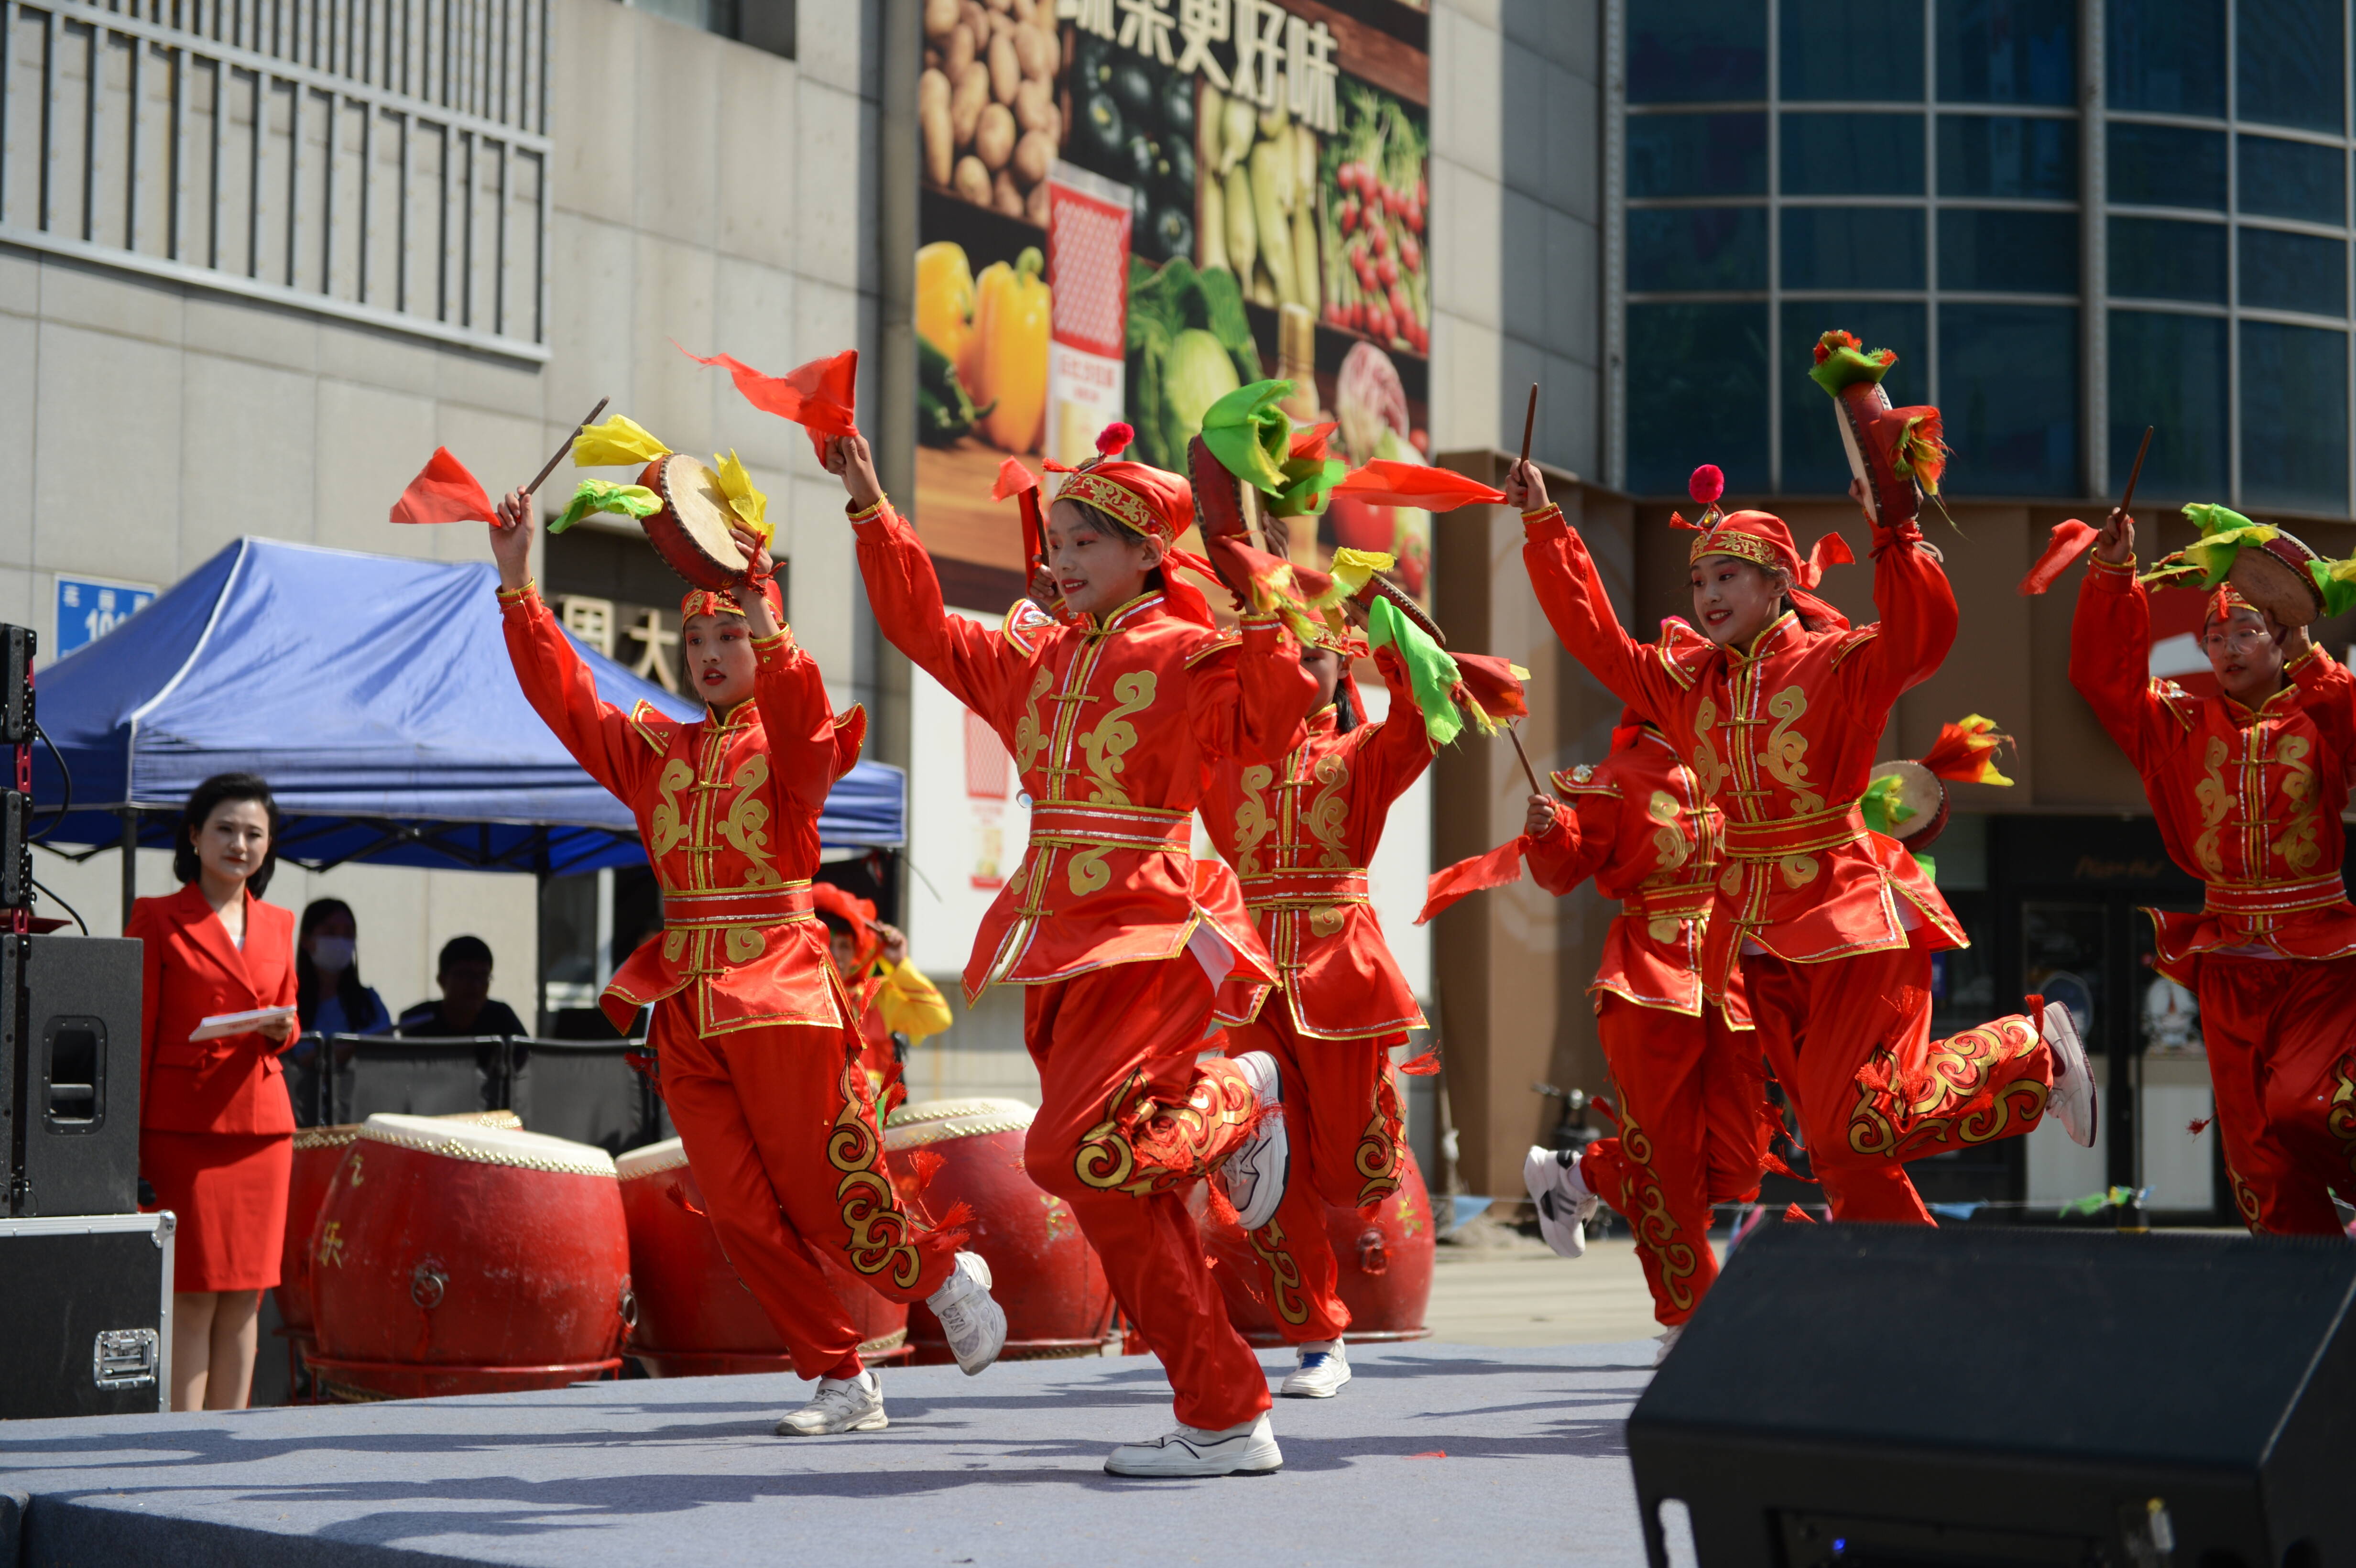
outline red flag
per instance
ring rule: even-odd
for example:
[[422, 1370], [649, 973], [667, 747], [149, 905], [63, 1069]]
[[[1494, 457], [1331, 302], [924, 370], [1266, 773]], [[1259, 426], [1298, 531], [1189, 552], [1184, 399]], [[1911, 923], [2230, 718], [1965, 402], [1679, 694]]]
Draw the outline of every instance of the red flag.
[[1334, 496], [1350, 496], [1370, 506], [1402, 506], [1443, 512], [1470, 504], [1502, 504], [1505, 498], [1502, 491], [1449, 470], [1394, 460], [1376, 459], [1346, 475], [1333, 490]]
[[2091, 546], [2100, 531], [2081, 520], [2072, 518], [2053, 526], [2048, 546], [2019, 583], [2018, 592], [2024, 596], [2040, 595], [2046, 592], [2063, 571]]
[[1039, 481], [1018, 458], [1009, 457], [1002, 461], [991, 493], [991, 500], [1001, 501], [1014, 496], [1038, 489]]
[[1526, 837], [1518, 837], [1490, 851], [1458, 862], [1430, 875], [1426, 903], [1414, 923], [1421, 925], [1469, 894], [1518, 882], [1522, 874], [1521, 859], [1527, 842]]
[[727, 368], [738, 390], [755, 407], [804, 426], [810, 435], [814, 451], [823, 461], [823, 437], [853, 434], [857, 353], [854, 349], [798, 367], [782, 377], [769, 377], [724, 354], [708, 357], [694, 355], [681, 347], [681, 352], [700, 364]]
[[471, 520], [496, 522], [497, 511], [476, 477], [445, 447], [439, 447], [391, 507], [390, 520], [396, 524], [434, 524]]
[[1514, 674], [1511, 661], [1499, 656], [1459, 653], [1452, 655], [1465, 689], [1490, 717], [1500, 720], [1527, 717], [1526, 693], [1520, 679]]

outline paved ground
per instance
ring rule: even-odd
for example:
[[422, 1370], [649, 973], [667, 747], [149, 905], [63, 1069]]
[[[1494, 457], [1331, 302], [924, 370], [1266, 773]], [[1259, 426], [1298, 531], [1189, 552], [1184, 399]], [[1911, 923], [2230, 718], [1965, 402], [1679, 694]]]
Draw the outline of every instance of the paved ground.
[[1428, 1321], [1437, 1339], [1465, 1345], [1523, 1347], [1626, 1342], [1660, 1333], [1633, 1243], [1622, 1236], [1592, 1241], [1583, 1258], [1562, 1260], [1535, 1240], [1519, 1246], [1440, 1247]]
[[[1280, 1402], [1275, 1415], [1287, 1465], [1275, 1477], [1173, 1483], [1117, 1481], [1100, 1472], [1108, 1446], [1167, 1428], [1169, 1392], [1157, 1366], [1135, 1357], [1009, 1365], [970, 1381], [948, 1367], [887, 1371], [888, 1432], [843, 1439], [776, 1440], [768, 1429], [802, 1388], [786, 1376], [597, 1384], [541, 1393], [402, 1403], [0, 1424], [0, 1525], [10, 1514], [8, 1493], [31, 1494], [16, 1568], [158, 1563], [176, 1568], [371, 1568], [470, 1562], [549, 1568], [812, 1562], [842, 1564], [1087, 1565], [1479, 1564], [1639, 1568], [1642, 1552], [1622, 1438], [1624, 1417], [1650, 1374], [1650, 1344], [1518, 1349], [1437, 1343], [1360, 1349], [1355, 1381], [1334, 1401]], [[1448, 1267], [1511, 1270], [1528, 1264], [1494, 1260]]]

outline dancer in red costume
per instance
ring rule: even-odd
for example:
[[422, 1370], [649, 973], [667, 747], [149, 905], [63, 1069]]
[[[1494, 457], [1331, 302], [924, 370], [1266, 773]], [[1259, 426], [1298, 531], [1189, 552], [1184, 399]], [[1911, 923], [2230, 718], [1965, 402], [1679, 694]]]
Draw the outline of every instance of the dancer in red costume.
[[2065, 1008], [2045, 1007], [2040, 1021], [2011, 1015], [1942, 1041], [1929, 1039], [1931, 955], [1965, 942], [1944, 901], [1899, 844], [1865, 827], [1858, 805], [1892, 704], [1943, 661], [1957, 627], [1954, 597], [1912, 521], [1872, 528], [1879, 624], [1857, 628], [1810, 592], [1825, 560], [1848, 559], [1832, 535], [1802, 561], [1782, 520], [1762, 512], [1708, 513], [1689, 555], [1696, 627], [1669, 619], [1657, 644], [1639, 645], [1622, 629], [1583, 543], [1547, 500], [1537, 468], [1520, 464], [1506, 487], [1526, 517], [1525, 561], [1548, 622], [1576, 658], [1663, 731], [1725, 815], [1723, 859], [1700, 958], [1704, 995], [1723, 1004], [1740, 973], [1765, 1055], [1797, 1114], [1815, 1175], [1838, 1219], [1931, 1222], [1902, 1162], [2029, 1131], [2053, 1102], [2072, 1138], [2091, 1145], [2095, 1114], [2091, 1072]]
[[[1198, 1065], [1222, 984], [1266, 987], [1276, 975], [1226, 868], [1189, 859], [1190, 819], [1211, 769], [1228, 757], [1271, 763], [1281, 757], [1315, 694], [1290, 637], [1271, 615], [1247, 617], [1239, 635], [1219, 633], [1200, 593], [1166, 567], [1173, 539], [1192, 523], [1192, 491], [1180, 476], [1105, 456], [1067, 475], [1045, 522], [1046, 567], [1066, 620], [1023, 603], [997, 632], [946, 612], [930, 557], [883, 495], [863, 437], [830, 437], [824, 461], [845, 482], [868, 595], [885, 636], [999, 731], [1033, 801], [1024, 861], [984, 919], [963, 981], [969, 1000], [993, 983], [1024, 986], [1024, 1039], [1041, 1074], [1043, 1103], [1028, 1134], [1024, 1167], [1035, 1183], [1067, 1200], [1103, 1262], [1119, 1303], [1167, 1371], [1181, 1426], [1160, 1441], [1116, 1448], [1106, 1470], [1133, 1477], [1267, 1473], [1282, 1463], [1266, 1415], [1270, 1399], [1258, 1360], [1231, 1326], [1179, 1188], [1215, 1169], [1248, 1231], [1269, 1221], [1285, 1191], [1288, 1151], [1278, 1062], [1263, 1051]], [[1127, 427], [1112, 427], [1099, 451], [1123, 451]]]
[[2136, 579], [2134, 519], [2114, 511], [2102, 532], [2079, 596], [2072, 636], [2071, 678], [2139, 773], [2171, 859], [2208, 888], [2202, 912], [2153, 912], [2160, 973], [2196, 991], [2229, 1179], [2241, 1214], [2252, 1232], [2336, 1235], [2340, 1230], [2330, 1192], [2356, 1200], [2356, 919], [2342, 881], [2349, 765], [2356, 759], [2356, 682], [2298, 626], [2276, 624], [2227, 584], [2211, 595], [2201, 642], [2222, 695], [2201, 699], [2147, 673], [2149, 619], [2146, 588]]
[[781, 1436], [877, 1430], [887, 1424], [879, 1385], [858, 1354], [861, 1333], [837, 1302], [816, 1249], [824, 1248], [888, 1299], [926, 1303], [941, 1319], [960, 1366], [974, 1374], [994, 1360], [1006, 1331], [981, 1258], [958, 1249], [963, 1230], [920, 1228], [888, 1181], [855, 1020], [812, 908], [811, 877], [819, 858], [818, 816], [831, 784], [855, 763], [864, 735], [863, 711], [833, 717], [818, 667], [778, 622], [779, 602], [766, 548], [740, 527], [737, 537], [756, 575], [728, 595], [691, 592], [682, 603], [682, 643], [706, 718], [684, 725], [643, 705], [628, 714], [599, 699], [592, 675], [528, 578], [531, 501], [521, 490], [504, 500], [490, 535], [509, 651], [526, 698], [586, 772], [632, 808], [662, 889], [666, 927], [618, 969], [601, 1001], [618, 1029], [652, 1003], [649, 1036], [666, 1103], [726, 1254], [789, 1347], [798, 1375], [819, 1380], [812, 1403], [779, 1422]]
[[1367, 892], [1367, 870], [1392, 805], [1428, 768], [1433, 751], [1402, 663], [1387, 647], [1376, 656], [1391, 699], [1387, 720], [1369, 723], [1344, 662], [1366, 650], [1355, 638], [1331, 637], [1302, 651], [1301, 663], [1316, 680], [1318, 703], [1284, 758], [1272, 764], [1229, 756], [1215, 766], [1201, 815], [1221, 856], [1233, 867], [1279, 973], [1278, 989], [1260, 1002], [1256, 987], [1232, 987], [1222, 1007], [1233, 1056], [1265, 1051], [1280, 1063], [1295, 1159], [1291, 1184], [1274, 1219], [1248, 1235], [1264, 1270], [1279, 1330], [1295, 1349], [1298, 1365], [1279, 1389], [1287, 1397], [1330, 1398], [1352, 1376], [1341, 1339], [1350, 1322], [1323, 1215], [1325, 1205], [1364, 1209], [1398, 1190], [1403, 1157], [1402, 1125], [1389, 1053], [1426, 1021], [1386, 942]]
[[[1592, 876], [1601, 893], [1622, 904], [1607, 933], [1601, 964], [1590, 987], [1601, 1044], [1617, 1092], [1618, 1136], [1596, 1140], [1580, 1152], [1530, 1148], [1524, 1180], [1539, 1211], [1541, 1233], [1560, 1256], [1583, 1255], [1585, 1222], [1602, 1200], [1629, 1221], [1663, 1332], [1659, 1354], [1665, 1355], [1719, 1272], [1708, 1235], [1715, 1205], [1755, 1200], [1767, 1145], [1763, 1065], [1738, 972], [1719, 999], [1706, 998], [1699, 973], [1721, 852], [1723, 817], [1663, 735], [1632, 710], [1624, 712], [1605, 761], [1551, 774], [1558, 799], [1532, 795], [1520, 850], [1540, 887], [1560, 898]], [[1452, 867], [1435, 875], [1429, 916], [1469, 890]]]
[[898, 929], [878, 919], [873, 902], [820, 880], [812, 884], [816, 909], [828, 932], [830, 953], [845, 987], [862, 1042], [861, 1063], [868, 1077], [879, 1115], [886, 1115], [906, 1098], [905, 1063], [897, 1036], [910, 1047], [947, 1030], [954, 1020], [947, 1003], [931, 981], [907, 960], [907, 939]]

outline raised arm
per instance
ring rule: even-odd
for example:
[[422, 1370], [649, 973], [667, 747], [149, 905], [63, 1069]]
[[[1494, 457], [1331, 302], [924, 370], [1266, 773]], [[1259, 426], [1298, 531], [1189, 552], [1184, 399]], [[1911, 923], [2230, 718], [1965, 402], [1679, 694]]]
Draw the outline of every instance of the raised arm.
[[1550, 503], [1534, 464], [1517, 464], [1505, 486], [1509, 503], [1524, 507], [1526, 569], [1543, 613], [1566, 649], [1614, 694], [1657, 720], [1665, 712], [1666, 678], [1651, 649], [1630, 636], [1620, 623], [1582, 540], [1568, 525], [1558, 506]]
[[1944, 570], [1911, 520], [1897, 529], [1872, 529], [1873, 595], [1879, 615], [1878, 632], [1848, 661], [1862, 688], [1855, 693], [1861, 703], [1884, 708], [1937, 671], [1952, 647], [1958, 629], [1959, 611]]
[[1422, 720], [1405, 666], [1394, 649], [1387, 647], [1375, 651], [1375, 660], [1390, 699], [1386, 719], [1365, 727], [1356, 747], [1361, 774], [1385, 801], [1396, 800], [1427, 770], [1434, 754], [1428, 728]]
[[1301, 663], [1297, 645], [1273, 615], [1244, 617], [1239, 645], [1215, 644], [1194, 656], [1189, 689], [1189, 716], [1199, 745], [1209, 757], [1272, 763], [1282, 758], [1296, 741], [1298, 729], [1316, 700], [1316, 680]]
[[2167, 740], [2184, 732], [2154, 688], [2149, 674], [2149, 614], [2146, 591], [2136, 580], [2131, 521], [2121, 549], [2114, 548], [2112, 530], [2105, 529], [2104, 543], [2089, 560], [2073, 617], [2069, 664], [2070, 678], [2115, 741], [2139, 770], [2155, 758]]
[[[1620, 801], [1616, 795], [1584, 791], [1569, 801], [1531, 795], [1530, 819], [1526, 825], [1525, 855], [1534, 880], [1552, 896], [1564, 897], [1605, 865], [1613, 847]], [[1533, 832], [1542, 806], [1550, 814], [1542, 830]]]

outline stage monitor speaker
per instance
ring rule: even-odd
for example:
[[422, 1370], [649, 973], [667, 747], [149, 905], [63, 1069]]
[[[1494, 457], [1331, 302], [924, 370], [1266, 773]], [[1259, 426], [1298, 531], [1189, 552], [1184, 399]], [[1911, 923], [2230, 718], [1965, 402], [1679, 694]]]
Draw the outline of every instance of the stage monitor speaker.
[[30, 992], [29, 1025], [11, 1044], [6, 1095], [14, 1214], [20, 1218], [121, 1214], [136, 1211], [140, 1110], [142, 1006], [141, 944], [134, 940], [37, 936], [0, 939], [0, 998], [11, 994], [20, 963]]
[[2035, 1228], [1768, 1224], [1742, 1243], [1630, 1416], [1627, 1436], [1651, 1564], [1720, 1568], [2333, 1568], [2356, 1563], [2356, 1247], [2344, 1241]]

